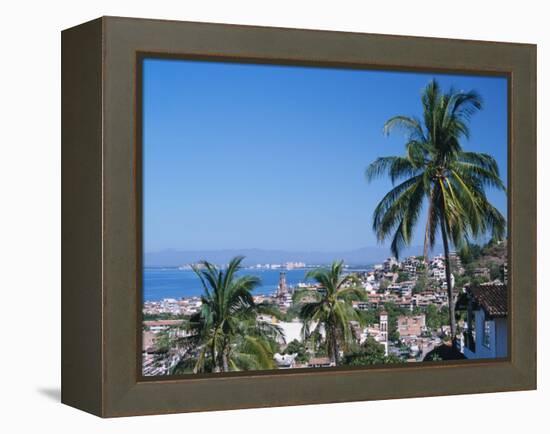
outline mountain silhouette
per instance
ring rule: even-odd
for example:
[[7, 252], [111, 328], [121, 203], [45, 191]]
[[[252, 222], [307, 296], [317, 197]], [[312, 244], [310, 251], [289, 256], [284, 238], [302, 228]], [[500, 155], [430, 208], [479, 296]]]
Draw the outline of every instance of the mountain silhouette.
[[[335, 260], [341, 260], [350, 265], [364, 265], [382, 262], [391, 255], [389, 248], [380, 246], [374, 246], [345, 251], [295, 251], [260, 249], [256, 248], [209, 250], [183, 250], [169, 249], [144, 253], [144, 263], [146, 267], [178, 266], [204, 260], [217, 264], [226, 264], [233, 256], [246, 256], [243, 265], [248, 266], [258, 264], [294, 262], [304, 262], [309, 265], [318, 264], [328, 264]], [[401, 257], [423, 254], [423, 246], [412, 246], [403, 250]], [[437, 245], [433, 252], [437, 253], [441, 250]]]

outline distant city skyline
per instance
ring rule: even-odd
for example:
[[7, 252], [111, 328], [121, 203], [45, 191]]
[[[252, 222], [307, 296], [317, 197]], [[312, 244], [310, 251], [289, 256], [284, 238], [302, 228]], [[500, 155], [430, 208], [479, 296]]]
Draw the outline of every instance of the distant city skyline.
[[[219, 265], [227, 264], [234, 256], [244, 256], [243, 264], [248, 266], [259, 264], [279, 264], [298, 261], [304, 262], [308, 265], [326, 265], [335, 260], [344, 260], [346, 264], [355, 265], [367, 265], [381, 262], [392, 254], [382, 246], [373, 246], [345, 251], [295, 251], [239, 248], [231, 249], [186, 251], [169, 249], [156, 252], [146, 252], [144, 256], [144, 267], [172, 267], [195, 263], [205, 259]], [[416, 245], [403, 250], [400, 259], [413, 255], [422, 255], [424, 246]], [[442, 253], [442, 246], [435, 246], [432, 256]]]
[[[463, 142], [464, 149], [492, 154], [498, 163], [502, 178], [507, 184], [507, 83], [505, 78], [490, 77], [260, 65], [157, 59], [146, 59], [144, 63], [143, 99], [144, 253], [170, 249], [191, 251], [196, 250], [255, 249], [297, 251], [348, 251], [379, 245], [372, 230], [372, 212], [392, 183], [385, 178], [367, 185], [364, 174], [367, 165], [380, 156], [404, 154], [404, 134], [382, 135], [383, 122], [396, 114], [421, 116], [420, 92], [431, 79], [436, 77], [444, 89], [475, 90], [482, 96], [485, 108], [471, 118], [471, 138]], [[488, 198], [506, 216], [506, 194], [489, 189]], [[423, 225], [419, 224], [411, 244], [421, 246]], [[389, 242], [380, 246], [389, 251]]]

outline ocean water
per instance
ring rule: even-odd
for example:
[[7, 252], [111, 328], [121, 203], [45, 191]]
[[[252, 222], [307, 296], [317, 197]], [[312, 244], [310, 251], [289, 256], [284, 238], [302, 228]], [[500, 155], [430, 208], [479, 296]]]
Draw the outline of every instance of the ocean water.
[[[144, 268], [143, 283], [144, 288], [143, 293], [144, 301], [154, 301], [166, 298], [171, 298], [178, 299], [184, 297], [200, 296], [203, 292], [200, 281], [196, 275], [192, 270], [180, 270], [176, 268]], [[261, 279], [262, 285], [255, 290], [253, 294], [270, 294], [276, 291], [279, 282], [280, 270], [267, 270], [246, 269], [239, 271], [239, 274], [255, 275]], [[294, 269], [292, 270], [286, 270], [286, 279], [287, 285], [293, 286], [306, 281], [305, 276], [308, 270], [304, 269]]]

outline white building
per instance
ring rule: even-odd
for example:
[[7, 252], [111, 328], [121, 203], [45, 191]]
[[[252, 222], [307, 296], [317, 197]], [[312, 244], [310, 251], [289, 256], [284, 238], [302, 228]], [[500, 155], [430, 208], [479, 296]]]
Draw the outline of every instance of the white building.
[[274, 355], [274, 359], [276, 364], [279, 369], [287, 369], [294, 368], [295, 366], [295, 360], [297, 356], [297, 354], [283, 354], [275, 353]]
[[380, 313], [380, 330], [379, 339], [380, 337], [379, 343], [383, 345], [384, 345], [385, 355], [386, 356], [388, 356], [388, 314], [385, 310]]
[[374, 287], [373, 283], [367, 281], [367, 282], [362, 285], [363, 289], [368, 293], [373, 294], [377, 292], [376, 288]]
[[151, 332], [156, 334], [162, 332], [166, 331], [170, 329], [179, 327], [183, 324], [183, 320], [151, 320], [149, 321], [143, 321], [143, 325]]
[[420, 260], [413, 256], [410, 256], [403, 261], [402, 266], [403, 270], [409, 274], [413, 279], [416, 275], [418, 267], [420, 264]]
[[390, 272], [394, 266], [399, 266], [399, 262], [394, 257], [390, 257], [385, 260], [383, 264], [383, 268], [385, 272]]
[[446, 278], [445, 266], [441, 267], [438, 267], [432, 268], [431, 273], [434, 278], [440, 280], [445, 280]]
[[376, 278], [373, 272], [369, 273], [368, 273], [366, 280], [368, 284], [369, 283], [372, 284], [376, 282]]

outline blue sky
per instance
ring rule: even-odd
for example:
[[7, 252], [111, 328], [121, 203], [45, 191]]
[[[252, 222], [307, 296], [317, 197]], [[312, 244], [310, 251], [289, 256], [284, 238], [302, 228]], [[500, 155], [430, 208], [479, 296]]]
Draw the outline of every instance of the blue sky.
[[[379, 156], [403, 154], [405, 138], [400, 132], [387, 137], [382, 134], [383, 123], [394, 114], [421, 115], [420, 94], [431, 78], [436, 77], [446, 91], [451, 86], [458, 90], [476, 90], [483, 96], [485, 107], [471, 118], [471, 140], [463, 142], [463, 149], [491, 153], [498, 162], [503, 180], [507, 183], [507, 85], [506, 78], [244, 64], [158, 59], [145, 59], [143, 75], [143, 112], [144, 252], [167, 249], [192, 250], [250, 248], [323, 251], [349, 250], [378, 244], [372, 229], [372, 213], [377, 203], [392, 186], [386, 178], [367, 185], [364, 175], [366, 166]], [[489, 191], [489, 199], [506, 215], [506, 196], [503, 192]], [[421, 223], [412, 244], [422, 245]]]

